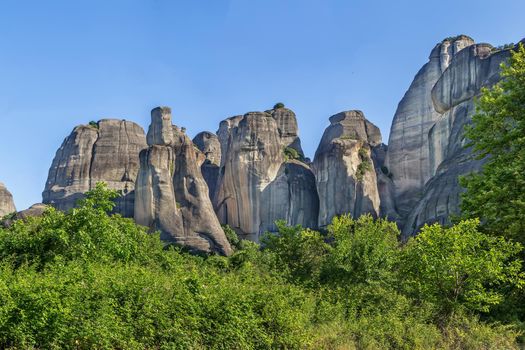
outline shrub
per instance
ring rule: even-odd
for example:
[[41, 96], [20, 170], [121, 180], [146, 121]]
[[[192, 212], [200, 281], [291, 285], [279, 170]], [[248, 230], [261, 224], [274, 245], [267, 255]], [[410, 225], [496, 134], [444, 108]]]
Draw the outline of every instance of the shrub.
[[283, 150], [285, 161], [292, 160], [292, 159], [295, 160], [303, 161], [303, 157], [301, 156], [297, 150], [291, 147], [285, 147]]
[[499, 304], [504, 298], [503, 291], [500, 287], [504, 285], [510, 286], [523, 284], [523, 277], [521, 272], [521, 261], [517, 258], [522, 249], [520, 244], [507, 241], [500, 237], [494, 237], [478, 232], [479, 220], [465, 220], [450, 228], [444, 228], [439, 225], [425, 226], [419, 235], [411, 239], [404, 249], [402, 266], [405, 279], [405, 286], [408, 293], [418, 300], [428, 300], [437, 306], [440, 317], [451, 315], [459, 311], [489, 312], [492, 306]]
[[273, 108], [273, 109], [277, 109], [284, 108], [285, 106], [283, 103], [279, 102], [275, 104]]
[[99, 126], [97, 122], [95, 121], [90, 121], [88, 124], [89, 126], [94, 128], [99, 129]]
[[359, 181], [362, 181], [366, 172], [372, 170], [372, 163], [367, 159], [363, 160], [362, 160], [360, 164], [357, 167], [356, 175], [356, 179]]

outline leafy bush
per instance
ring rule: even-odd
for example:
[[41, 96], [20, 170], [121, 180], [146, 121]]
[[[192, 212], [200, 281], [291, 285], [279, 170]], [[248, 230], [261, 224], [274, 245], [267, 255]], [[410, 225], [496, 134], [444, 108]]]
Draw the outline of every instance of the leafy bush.
[[97, 122], [95, 121], [90, 121], [88, 124], [89, 126], [94, 128], [99, 129], [99, 126]]
[[279, 102], [275, 104], [273, 108], [273, 109], [277, 109], [284, 108], [285, 106], [283, 103]]
[[360, 164], [357, 167], [356, 175], [356, 179], [359, 181], [362, 181], [366, 172], [371, 171], [372, 169], [372, 163], [367, 159], [363, 160], [362, 160]]
[[439, 308], [440, 315], [447, 315], [466, 310], [484, 312], [489, 312], [491, 307], [502, 302], [504, 296], [499, 286], [522, 285], [521, 261], [517, 258], [522, 249], [521, 244], [506, 241], [502, 238], [492, 237], [478, 231], [479, 220], [466, 220], [450, 228], [444, 228], [438, 225], [425, 226], [417, 237], [411, 239], [404, 250], [402, 267], [408, 293], [418, 300], [429, 300]]
[[283, 150], [285, 161], [292, 160], [290, 159], [296, 160], [303, 161], [303, 157], [301, 156], [297, 150], [291, 147], [285, 147]]

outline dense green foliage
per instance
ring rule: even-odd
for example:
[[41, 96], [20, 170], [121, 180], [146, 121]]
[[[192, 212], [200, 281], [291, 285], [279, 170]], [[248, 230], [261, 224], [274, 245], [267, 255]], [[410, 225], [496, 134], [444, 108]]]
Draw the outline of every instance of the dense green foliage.
[[284, 147], [283, 150], [284, 157], [286, 161], [291, 160], [295, 160], [304, 161], [304, 159], [299, 152], [295, 149], [291, 147]]
[[236, 250], [232, 256], [194, 256], [172, 247], [162, 246], [157, 235], [151, 235], [128, 219], [111, 214], [115, 193], [99, 185], [76, 208], [66, 214], [50, 209], [42, 217], [19, 221], [8, 229], [0, 230], [0, 348], [29, 348], [80, 349], [103, 348], [136, 349], [150, 348], [169, 349], [325, 349], [442, 348], [446, 349], [517, 348], [518, 327], [500, 324], [492, 310], [503, 305], [503, 294], [507, 288], [516, 289], [522, 285], [521, 262], [515, 258], [521, 249], [520, 245], [480, 233], [475, 220], [463, 222], [447, 230], [436, 225], [424, 228], [420, 236], [403, 245], [398, 242], [399, 232], [395, 224], [365, 216], [355, 220], [348, 216], [335, 218], [325, 234], [298, 226], [290, 227], [278, 221], [278, 233], [266, 235], [261, 245], [238, 239], [230, 228], [224, 227]]
[[273, 108], [274, 109], [284, 108], [285, 106], [283, 103], [279, 102], [275, 104]]
[[525, 48], [521, 44], [517, 52], [513, 51], [509, 63], [502, 66], [502, 81], [490, 89], [484, 89], [478, 103], [479, 110], [473, 118], [473, 123], [467, 130], [466, 136], [470, 139], [474, 150], [479, 158], [484, 158], [490, 154], [489, 159], [480, 173], [470, 175], [462, 179], [461, 184], [468, 190], [463, 194], [461, 207], [463, 215], [470, 218], [480, 217], [485, 232], [502, 235], [525, 243]]

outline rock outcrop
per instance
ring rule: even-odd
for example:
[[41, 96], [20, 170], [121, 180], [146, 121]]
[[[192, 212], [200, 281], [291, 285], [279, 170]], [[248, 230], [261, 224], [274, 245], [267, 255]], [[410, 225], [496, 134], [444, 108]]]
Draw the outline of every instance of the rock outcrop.
[[[314, 176], [308, 165], [301, 161], [302, 152], [298, 138], [295, 114], [287, 109], [281, 108], [265, 112], [253, 112], [233, 117], [221, 122], [218, 133], [223, 155], [217, 190], [214, 200], [215, 209], [221, 223], [227, 224], [237, 231], [241, 237], [257, 241], [263, 232], [276, 230], [275, 220], [284, 220], [291, 225], [301, 224], [306, 227], [317, 227], [318, 201]], [[297, 160], [285, 155], [285, 147], [293, 147], [297, 152]]]
[[294, 149], [298, 152], [300, 156], [304, 157], [304, 154], [301, 145], [299, 134], [297, 121], [295, 113], [291, 110], [285, 107], [281, 107], [279, 108], [275, 108], [269, 111], [268, 111], [272, 116], [275, 119], [279, 133], [280, 138], [282, 147], [288, 147]]
[[18, 220], [24, 220], [30, 217], [41, 217], [49, 206], [41, 203], [37, 203], [24, 210], [12, 213], [15, 214], [4, 220], [0, 222], [0, 226], [8, 227], [12, 226], [13, 223]]
[[231, 254], [231, 248], [215, 214], [209, 196], [209, 189], [201, 173], [201, 165], [205, 158], [203, 154], [197, 149], [188, 136], [177, 127], [172, 125], [170, 108], [165, 107], [159, 107], [152, 110], [151, 115], [151, 124], [149, 128], [147, 138], [149, 147], [140, 153], [140, 170], [137, 177], [135, 203], [135, 221], [154, 230], [160, 230], [162, 240], [184, 246], [193, 251], [204, 252], [216, 252], [226, 255]]
[[427, 135], [429, 131], [440, 116], [439, 112], [435, 110], [431, 94], [432, 89], [455, 56], [464, 48], [474, 44], [473, 40], [466, 36], [462, 35], [457, 37], [446, 39], [435, 47], [430, 54], [429, 60], [416, 75], [412, 83], [399, 104], [393, 120], [389, 138], [389, 148], [387, 156], [386, 165], [391, 172], [395, 188], [396, 202], [397, 209], [402, 218], [406, 218], [419, 200], [425, 184], [430, 178], [432, 174], [429, 164], [429, 143]]
[[122, 195], [117, 201], [115, 211], [126, 217], [132, 217], [134, 212], [134, 195], [135, 181], [139, 167], [139, 152], [146, 147], [146, 139], [143, 129], [138, 125], [130, 121], [110, 119], [104, 119], [96, 123], [92, 123], [75, 127], [73, 131], [64, 141], [56, 154], [50, 169], [43, 194], [43, 203], [52, 205], [60, 210], [67, 210], [75, 206], [78, 199], [82, 198], [84, 193], [93, 188], [97, 182], [106, 182], [109, 188], [121, 191]]
[[480, 170], [484, 162], [473, 158], [470, 149], [465, 147], [464, 128], [470, 122], [475, 111], [474, 98], [479, 94], [482, 87], [491, 86], [499, 80], [500, 64], [510, 57], [509, 50], [495, 51], [491, 45], [485, 44], [475, 44], [456, 54], [431, 91], [435, 111], [439, 114], [439, 118], [430, 129], [428, 133], [429, 151], [429, 168], [432, 178], [426, 183], [420, 199], [405, 221], [403, 231], [404, 237], [413, 234], [426, 223], [438, 222], [442, 224], [450, 224], [450, 216], [459, 214], [460, 194], [462, 190], [457, 179], [463, 175]]
[[210, 198], [213, 198], [216, 188], [221, 162], [221, 146], [218, 136], [210, 132], [205, 131], [198, 134], [193, 138], [193, 142], [198, 149], [205, 155], [205, 159], [201, 167], [201, 171], [209, 189]]
[[0, 219], [6, 215], [16, 212], [16, 208], [13, 199], [12, 195], [7, 189], [4, 184], [0, 182]]
[[330, 124], [325, 131], [315, 154], [313, 166], [320, 202], [318, 225], [323, 228], [330, 223], [332, 218], [337, 215], [348, 213], [355, 217], [369, 213], [377, 217], [380, 213], [380, 198], [377, 181], [377, 177], [372, 157], [374, 148], [381, 145], [381, 135], [379, 129], [365, 118], [362, 112], [354, 110], [352, 111], [342, 112], [330, 117]]

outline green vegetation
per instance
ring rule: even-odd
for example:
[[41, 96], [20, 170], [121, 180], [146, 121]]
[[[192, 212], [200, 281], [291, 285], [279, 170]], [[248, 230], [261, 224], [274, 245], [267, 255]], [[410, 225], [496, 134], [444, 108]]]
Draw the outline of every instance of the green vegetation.
[[273, 108], [273, 109], [277, 109], [284, 108], [285, 106], [283, 103], [279, 102], [275, 104]]
[[525, 48], [521, 44], [516, 52], [512, 51], [510, 61], [502, 66], [502, 81], [490, 89], [483, 89], [482, 94], [478, 102], [478, 112], [473, 118], [473, 124], [467, 128], [466, 135], [479, 159], [483, 158], [490, 154], [487, 162], [480, 173], [470, 175], [461, 179], [461, 183], [467, 190], [462, 196], [462, 202], [461, 207], [464, 217], [471, 218], [480, 217], [484, 231], [525, 242], [525, 102]]
[[235, 249], [232, 256], [193, 256], [177, 248], [162, 245], [157, 235], [151, 235], [128, 219], [110, 214], [116, 194], [99, 183], [76, 208], [65, 214], [50, 208], [43, 217], [17, 221], [10, 229], [0, 229], [0, 348], [26, 348], [89, 349], [93, 348], [154, 349], [326, 349], [441, 348], [446, 349], [517, 348], [518, 327], [498, 322], [498, 313], [505, 305], [503, 298], [508, 291], [522, 285], [521, 262], [515, 257], [521, 252], [521, 245], [478, 232], [476, 220], [465, 221], [447, 230], [437, 225], [425, 227], [421, 235], [402, 246], [398, 240], [399, 232], [395, 224], [365, 216], [355, 220], [348, 216], [335, 218], [325, 234], [298, 226], [290, 227], [278, 221], [278, 233], [265, 235], [262, 248], [255, 243], [238, 239], [231, 227], [224, 228]]
[[373, 166], [369, 157], [369, 152], [367, 148], [363, 147], [361, 147], [358, 151], [358, 156], [360, 160], [360, 164], [357, 166], [356, 177], [357, 181], [362, 181], [366, 172], [371, 171], [373, 167]]
[[295, 149], [291, 147], [285, 147], [284, 149], [283, 147], [283, 152], [285, 160], [286, 161], [291, 160], [295, 160], [304, 161], [304, 159], [300, 153]]
[[90, 121], [88, 124], [88, 126], [93, 127], [91, 128], [99, 129], [99, 126], [97, 122], [95, 121]]

